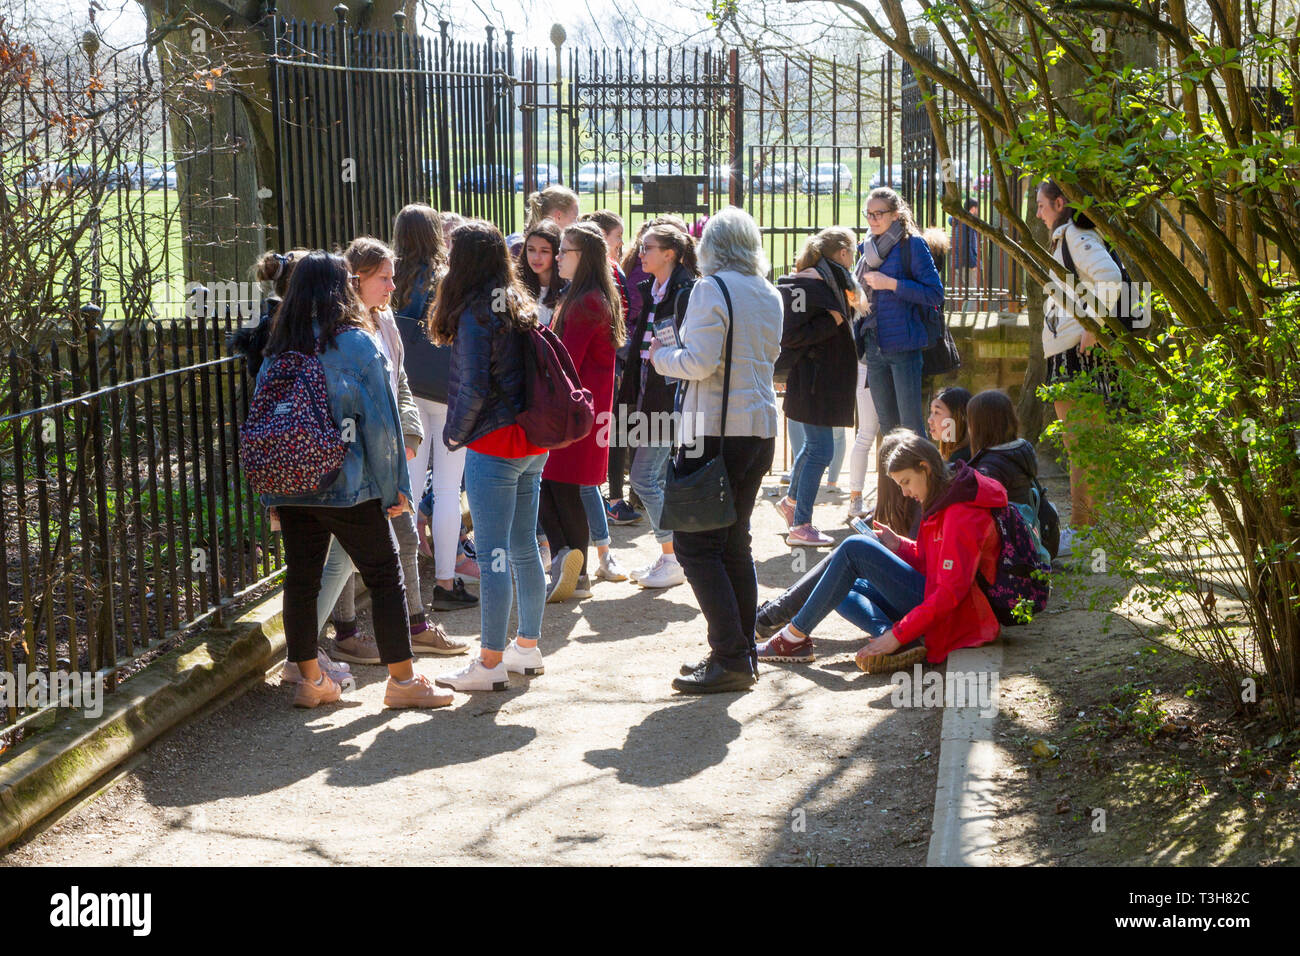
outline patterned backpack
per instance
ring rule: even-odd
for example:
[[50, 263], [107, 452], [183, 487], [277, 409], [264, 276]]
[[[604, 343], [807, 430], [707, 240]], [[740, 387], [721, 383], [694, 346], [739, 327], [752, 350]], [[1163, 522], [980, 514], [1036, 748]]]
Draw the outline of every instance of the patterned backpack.
[[1038, 544], [1033, 533], [1018, 510], [1013, 505], [989, 509], [999, 534], [1000, 544], [995, 580], [990, 584], [979, 572], [977, 579], [1000, 624], [1011, 626], [1028, 623], [1034, 615], [1045, 609], [1050, 592], [1050, 565], [1042, 560]]
[[240, 429], [240, 455], [252, 489], [257, 494], [296, 496], [324, 490], [336, 479], [345, 458], [346, 448], [339, 429], [331, 417], [324, 369], [318, 356], [287, 350], [270, 360], [253, 398], [248, 416]]

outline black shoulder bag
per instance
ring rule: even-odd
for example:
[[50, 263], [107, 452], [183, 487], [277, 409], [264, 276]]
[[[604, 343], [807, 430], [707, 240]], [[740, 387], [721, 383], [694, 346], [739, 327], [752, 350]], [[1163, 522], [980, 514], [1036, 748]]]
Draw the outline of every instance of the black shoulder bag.
[[424, 314], [428, 299], [428, 273], [426, 273], [401, 314], [395, 315], [395, 320], [404, 348], [404, 366], [411, 391], [417, 398], [447, 404], [451, 347], [435, 345], [429, 340], [424, 323]]
[[[951, 373], [960, 368], [961, 360], [959, 352], [948, 328], [946, 319], [942, 307], [936, 308], [922, 306], [924, 316], [923, 320], [929, 339], [929, 344], [923, 351], [923, 366], [922, 375], [926, 377]], [[900, 250], [904, 275], [910, 279], [915, 279], [911, 266], [911, 256], [910, 237], [904, 237]]]
[[[684, 451], [681, 447], [668, 465], [660, 526], [667, 530], [687, 532], [705, 532], [730, 526], [736, 522], [737, 515], [720, 440], [719, 453], [702, 467], [685, 475], [679, 474]], [[728, 406], [734, 330], [734, 313], [729, 292], [720, 278], [714, 275], [727, 304], [728, 316], [724, 365], [724, 387], [722, 400], [720, 438], [724, 440]], [[703, 436], [696, 435], [696, 440], [701, 441]]]

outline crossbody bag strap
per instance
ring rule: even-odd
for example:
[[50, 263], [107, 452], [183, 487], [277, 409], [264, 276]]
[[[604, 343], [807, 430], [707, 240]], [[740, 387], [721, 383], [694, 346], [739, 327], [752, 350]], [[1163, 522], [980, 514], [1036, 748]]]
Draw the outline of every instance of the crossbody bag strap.
[[734, 332], [734, 312], [731, 298], [724, 282], [716, 274], [712, 277], [716, 282], [721, 290], [727, 306], [728, 318], [728, 325], [726, 337], [724, 367], [724, 388], [721, 412], [720, 440], [725, 437], [725, 429], [729, 398], [730, 375], [732, 366], [732, 356]]

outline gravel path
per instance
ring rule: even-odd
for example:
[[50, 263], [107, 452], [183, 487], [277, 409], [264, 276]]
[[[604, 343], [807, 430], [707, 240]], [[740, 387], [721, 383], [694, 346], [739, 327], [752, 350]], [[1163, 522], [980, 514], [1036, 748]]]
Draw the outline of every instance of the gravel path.
[[[794, 864], [923, 865], [930, 833], [941, 711], [892, 707], [888, 677], [859, 674], [852, 661], [862, 637], [834, 614], [818, 632], [818, 661], [810, 666], [762, 665], [762, 679], [751, 693], [682, 698], [669, 687], [679, 664], [705, 652], [704, 625], [689, 585], [652, 593], [632, 585], [597, 582], [593, 599], [547, 607], [542, 637], [548, 673], [532, 679], [514, 677], [507, 693], [458, 695], [455, 707], [435, 712], [384, 711], [382, 669], [356, 666], [361, 686], [340, 705], [299, 712], [290, 706], [291, 691], [273, 678], [221, 709], [174, 732], [151, 748], [141, 763], [102, 796], [0, 859], [2, 865], [207, 864]], [[767, 598], [799, 577], [767, 495], [755, 511], [754, 543], [762, 595]], [[656, 549], [645, 525], [612, 529], [616, 554], [627, 568], [649, 563]], [[846, 498], [823, 498], [814, 520], [842, 539]], [[477, 636], [477, 610], [438, 615], [451, 634]], [[434, 675], [465, 659], [423, 659], [418, 669]]]

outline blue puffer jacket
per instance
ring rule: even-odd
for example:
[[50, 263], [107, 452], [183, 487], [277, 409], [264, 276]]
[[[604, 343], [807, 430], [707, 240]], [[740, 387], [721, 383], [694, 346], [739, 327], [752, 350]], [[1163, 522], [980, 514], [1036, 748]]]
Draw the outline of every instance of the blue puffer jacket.
[[[399, 413], [390, 383], [389, 363], [370, 334], [356, 327], [338, 332], [332, 345], [319, 356], [325, 375], [331, 415], [344, 434], [347, 451], [339, 476], [323, 491], [301, 496], [261, 495], [264, 506], [296, 505], [347, 508], [377, 497], [385, 508], [399, 504], [399, 493], [412, 500]], [[271, 363], [264, 360], [258, 374], [259, 385]]]
[[448, 415], [442, 438], [448, 449], [454, 451], [499, 428], [514, 423], [517, 412], [524, 408], [526, 386], [524, 368], [523, 337], [508, 328], [503, 317], [490, 311], [488, 299], [470, 303], [462, 312], [452, 350], [449, 374]]
[[921, 236], [910, 236], [907, 240], [911, 245], [912, 279], [903, 275], [902, 250], [898, 243], [890, 250], [878, 271], [898, 280], [898, 290], [878, 290], [875, 294], [876, 310], [874, 316], [880, 352], [887, 353], [924, 349], [928, 344], [928, 337], [920, 315], [920, 306], [940, 307], [943, 303], [944, 293], [942, 280], [937, 271], [928, 244]]

